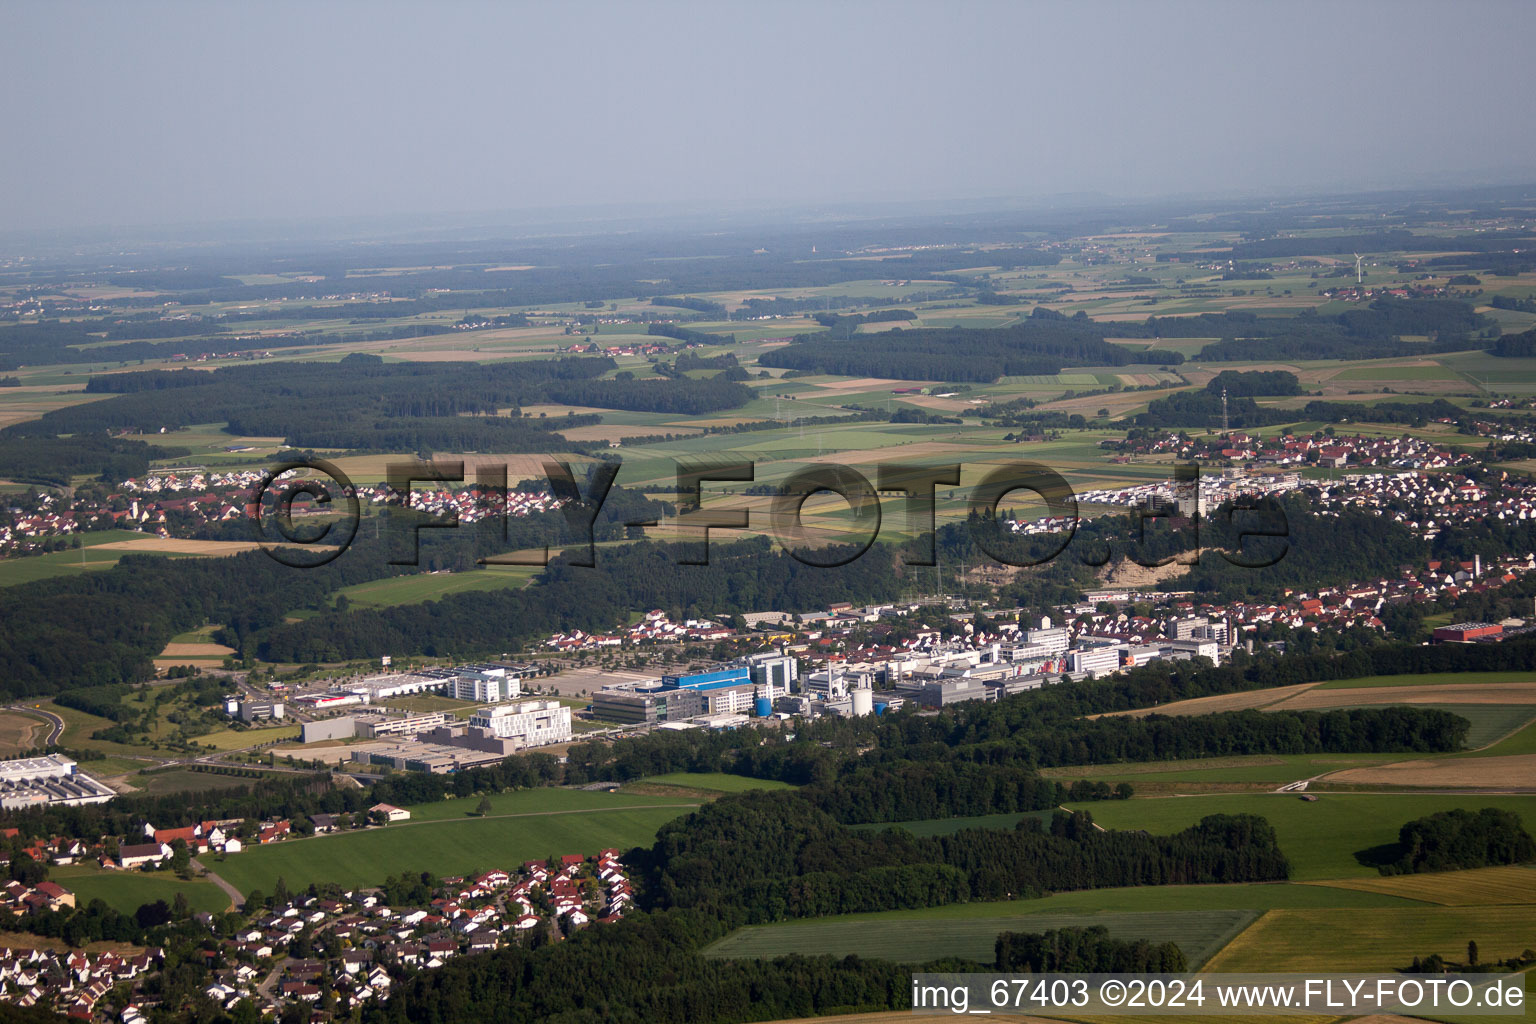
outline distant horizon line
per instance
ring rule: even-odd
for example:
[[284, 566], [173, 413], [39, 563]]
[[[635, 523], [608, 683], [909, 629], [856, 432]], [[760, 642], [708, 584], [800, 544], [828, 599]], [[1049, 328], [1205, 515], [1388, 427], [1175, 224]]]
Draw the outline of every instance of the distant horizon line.
[[263, 217], [62, 226], [52, 228], [0, 229], [0, 246], [229, 245], [290, 242], [343, 244], [511, 241], [580, 236], [593, 237], [663, 231], [741, 230], [776, 225], [781, 228], [895, 217], [926, 218], [965, 214], [1089, 211], [1207, 203], [1268, 203], [1435, 194], [1452, 195], [1530, 188], [1536, 201], [1536, 170], [1496, 180], [1469, 178], [1468, 182], [1338, 186], [1256, 187], [1215, 191], [1198, 190], [1147, 194], [1118, 194], [1095, 190], [1018, 195], [930, 198], [781, 201], [749, 200], [615, 202], [451, 211], [412, 211], [378, 214], [338, 214], [319, 217]]

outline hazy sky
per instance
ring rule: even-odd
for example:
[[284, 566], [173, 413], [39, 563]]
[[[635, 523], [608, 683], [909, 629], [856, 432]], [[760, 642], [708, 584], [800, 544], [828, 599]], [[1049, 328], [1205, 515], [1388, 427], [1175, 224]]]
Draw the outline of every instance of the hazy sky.
[[1124, 196], [1536, 180], [1536, 107], [1531, 98], [1529, 46], [1536, 37], [1536, 4], [1254, 3], [1174, 4], [872, 3], [524, 4], [9, 2], [0, 7], [0, 230], [358, 216], [660, 202], [776, 204], [1096, 193]]

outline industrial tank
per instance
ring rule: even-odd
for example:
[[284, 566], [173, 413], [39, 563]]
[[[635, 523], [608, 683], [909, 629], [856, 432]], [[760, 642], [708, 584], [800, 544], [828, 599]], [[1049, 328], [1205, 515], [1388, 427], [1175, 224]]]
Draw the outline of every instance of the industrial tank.
[[865, 716], [873, 713], [873, 695], [872, 690], [865, 688], [859, 688], [852, 691], [852, 711], [855, 716]]

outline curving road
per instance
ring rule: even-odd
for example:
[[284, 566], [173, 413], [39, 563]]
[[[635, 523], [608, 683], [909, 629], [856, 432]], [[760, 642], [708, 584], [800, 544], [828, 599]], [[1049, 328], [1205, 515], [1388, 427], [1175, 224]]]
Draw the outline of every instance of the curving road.
[[221, 889], [231, 899], [231, 909], [238, 909], [244, 905], [244, 897], [239, 890], [216, 873], [202, 864], [196, 858], [192, 858], [191, 865], [194, 873], [213, 883]]

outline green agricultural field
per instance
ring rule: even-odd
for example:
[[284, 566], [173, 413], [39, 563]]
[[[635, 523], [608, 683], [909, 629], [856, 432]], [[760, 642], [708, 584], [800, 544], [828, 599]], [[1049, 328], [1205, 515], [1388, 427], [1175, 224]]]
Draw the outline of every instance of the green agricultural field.
[[475, 569], [466, 571], [413, 574], [354, 585], [337, 591], [337, 596], [344, 596], [354, 605], [361, 607], [389, 607], [423, 602], [458, 593], [519, 588], [528, 584], [539, 570], [532, 566], [503, 566]]
[[703, 773], [676, 772], [642, 779], [645, 784], [672, 786], [681, 788], [729, 793], [737, 793], [755, 790], [794, 789], [793, 785], [775, 780], [765, 780], [718, 772]]
[[1261, 885], [1139, 887], [1062, 893], [1041, 899], [962, 904], [869, 914], [854, 914], [739, 929], [706, 949], [706, 955], [722, 957], [775, 956], [787, 953], [855, 955], [916, 963], [950, 955], [990, 962], [996, 935], [1002, 931], [1042, 931], [1059, 927], [1103, 925], [1119, 937], [1178, 942], [1192, 963], [1199, 963], [1219, 949], [1259, 913], [1276, 908], [1403, 907], [1415, 905], [1395, 897], [1341, 890], [1318, 896], [1319, 887], [1283, 884]]
[[1374, 365], [1349, 368], [1335, 375], [1332, 380], [1365, 381], [1449, 381], [1465, 383], [1460, 374], [1448, 368], [1438, 365]]
[[1463, 756], [1470, 757], [1487, 757], [1530, 754], [1536, 754], [1536, 723], [1527, 725], [1492, 745]]
[[119, 550], [92, 550], [98, 545], [110, 542], [142, 539], [146, 534], [123, 530], [111, 530], [80, 534], [84, 546], [78, 550], [69, 550], [42, 555], [12, 557], [0, 559], [0, 586], [11, 586], [64, 575], [74, 575], [84, 571], [108, 569], [116, 564], [126, 552]]
[[857, 830], [878, 831], [888, 828], [899, 828], [921, 837], [952, 834], [965, 829], [1014, 829], [1021, 820], [1035, 818], [1048, 823], [1055, 810], [1021, 812], [980, 816], [873, 823], [851, 826]]
[[1147, 783], [1285, 783], [1347, 768], [1363, 767], [1402, 760], [1403, 754], [1308, 754], [1304, 755], [1257, 755], [1125, 764], [1109, 764], [1046, 769], [1041, 772], [1046, 777], [1067, 780], [1081, 778], [1112, 782]]
[[1301, 800], [1295, 794], [1260, 794], [1187, 796], [1174, 798], [1092, 802], [1073, 806], [1090, 812], [1101, 826], [1113, 829], [1146, 829], [1157, 834], [1173, 833], [1194, 824], [1206, 815], [1250, 813], [1265, 817], [1276, 827], [1281, 848], [1292, 862], [1292, 879], [1301, 880], [1377, 875], [1377, 869], [1357, 861], [1355, 853], [1394, 842], [1403, 823], [1435, 812], [1457, 808], [1497, 807], [1520, 814], [1528, 829], [1536, 826], [1536, 796], [1323, 793], [1314, 803]]
[[213, 634], [222, 628], [222, 624], [211, 623], [173, 636], [168, 643], [174, 644], [183, 643], [213, 643]]
[[1461, 716], [1471, 723], [1466, 744], [1469, 749], [1477, 749], [1487, 747], [1522, 730], [1536, 718], [1536, 706], [1519, 705], [1432, 704], [1419, 706], [1439, 709]]
[[385, 827], [252, 847], [221, 862], [205, 857], [204, 863], [241, 891], [270, 891], [279, 876], [294, 888], [330, 881], [349, 887], [378, 884], [391, 874], [428, 870], [441, 874], [464, 874], [493, 867], [512, 867], [525, 861], [566, 853], [594, 853], [606, 847], [626, 848], [651, 842], [660, 826], [697, 805], [678, 805], [588, 810], [404, 822]]
[[229, 909], [229, 897], [212, 882], [196, 879], [182, 881], [169, 872], [104, 871], [85, 864], [51, 868], [50, 878], [76, 894], [77, 907], [82, 907], [98, 897], [120, 913], [131, 914], [141, 905], [159, 900], [172, 904], [177, 894], [184, 894], [192, 910], [219, 913]]
[[[574, 812], [614, 810], [641, 807], [677, 807], [673, 816], [681, 814], [698, 805], [698, 801], [682, 797], [675, 800], [665, 796], [628, 794], [546, 787], [490, 795], [492, 816], [529, 816]], [[477, 816], [476, 808], [482, 797], [474, 796], [410, 806], [412, 823], [436, 821], [458, 821]]]
[[[1150, 913], [1100, 913], [1089, 916], [1041, 914], [1007, 916], [979, 915], [971, 919], [904, 921], [905, 927], [882, 927], [886, 922], [832, 918], [816, 922], [809, 927], [779, 926], [742, 929], [707, 948], [706, 955], [721, 957], [772, 957], [790, 954], [843, 956], [850, 955], [901, 962], [922, 962], [941, 957], [959, 957], [985, 963], [993, 961], [996, 937], [1001, 931], [1043, 931], [1071, 926], [1098, 925], [1107, 928], [1114, 937], [1127, 940], [1178, 941], [1190, 962], [1200, 964], [1228, 942], [1255, 918], [1251, 912], [1236, 910], [1154, 912]], [[972, 905], [984, 913], [993, 905]]]
[[1371, 878], [1337, 879], [1306, 884], [1330, 886], [1383, 893], [1434, 905], [1451, 906], [1485, 906], [1536, 905], [1536, 868], [1531, 865], [1506, 865], [1476, 869], [1419, 873]]
[[1536, 672], [1518, 671], [1503, 671], [1454, 673], [1437, 673], [1363, 677], [1355, 679], [1334, 680], [1318, 684], [1315, 688], [1328, 690], [1427, 685], [1462, 685], [1528, 682], [1536, 678]]

